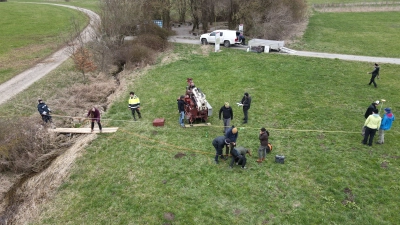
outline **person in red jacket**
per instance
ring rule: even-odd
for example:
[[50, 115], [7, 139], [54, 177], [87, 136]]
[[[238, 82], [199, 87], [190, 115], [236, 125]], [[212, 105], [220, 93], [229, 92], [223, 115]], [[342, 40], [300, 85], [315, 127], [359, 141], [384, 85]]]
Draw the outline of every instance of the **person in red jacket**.
[[94, 130], [94, 122], [98, 122], [97, 123], [99, 127], [100, 133], [102, 132], [102, 127], [100, 121], [100, 112], [97, 108], [93, 107], [88, 111], [87, 116], [87, 117], [91, 119], [91, 132], [95, 131]]

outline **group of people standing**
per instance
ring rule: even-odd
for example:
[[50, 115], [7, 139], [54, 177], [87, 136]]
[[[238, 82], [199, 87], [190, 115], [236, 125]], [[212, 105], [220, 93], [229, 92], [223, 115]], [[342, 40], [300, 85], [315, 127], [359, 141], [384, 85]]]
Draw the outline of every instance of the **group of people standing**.
[[384, 133], [390, 129], [395, 118], [392, 112], [391, 108], [384, 108], [385, 113], [381, 119], [377, 107], [381, 102], [377, 100], [370, 105], [367, 109], [364, 115], [366, 119], [362, 130], [362, 134], [364, 137], [361, 143], [365, 145], [372, 146], [373, 140], [375, 135], [378, 130], [379, 132], [379, 136], [377, 144], [384, 144]]
[[[229, 103], [230, 102], [225, 102], [224, 106], [221, 107], [219, 111], [219, 118], [221, 121], [221, 114], [222, 116], [222, 117], [224, 128], [223, 132], [226, 133], [230, 126], [231, 122], [233, 119], [233, 110]], [[242, 107], [244, 116], [243, 120], [243, 124], [249, 123], [248, 122], [248, 110], [250, 109], [251, 103], [251, 96], [246, 92], [242, 98], [242, 100], [237, 104]]]

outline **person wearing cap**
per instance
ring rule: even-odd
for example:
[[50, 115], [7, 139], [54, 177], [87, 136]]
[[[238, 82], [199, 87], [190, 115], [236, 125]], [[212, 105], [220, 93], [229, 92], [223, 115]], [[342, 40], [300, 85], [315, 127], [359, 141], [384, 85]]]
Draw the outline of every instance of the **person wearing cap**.
[[219, 162], [218, 158], [221, 157], [221, 159], [225, 159], [222, 154], [223, 154], [223, 150], [222, 150], [224, 146], [226, 146], [230, 144], [230, 140], [224, 136], [218, 136], [220, 137], [216, 137], [212, 142], [212, 146], [213, 145], [216, 151], [215, 159], [215, 163], [218, 164]]
[[128, 108], [130, 108], [131, 109], [134, 120], [136, 121], [135, 112], [137, 112], [139, 119], [141, 118], [140, 107], [140, 100], [138, 96], [133, 92], [130, 92], [130, 96], [128, 102]]
[[42, 118], [42, 119], [45, 123], [49, 122], [52, 123], [52, 117], [50, 116], [51, 110], [43, 101], [42, 99], [38, 99], [38, 103], [37, 108]]
[[100, 120], [100, 116], [101, 118], [100, 112], [97, 108], [93, 107], [88, 111], [87, 115], [88, 119], [89, 117], [91, 121], [91, 132], [95, 131], [94, 130], [94, 124], [95, 122], [99, 125], [98, 126], [101, 134], [102, 130], [102, 126]]
[[377, 85], [375, 81], [375, 79], [377, 76], [379, 80], [379, 72], [380, 68], [378, 64], [376, 62], [374, 65], [374, 70], [368, 73], [369, 74], [371, 74], [371, 78], [369, 84], [370, 86], [372, 82], [373, 83], [376, 89]]
[[365, 128], [365, 133], [364, 138], [361, 143], [365, 145], [373, 146], [372, 145], [373, 139], [375, 135], [377, 130], [379, 129], [381, 124], [381, 120], [382, 120], [378, 113], [378, 109], [374, 109], [372, 115], [369, 116], [366, 120], [364, 124]]
[[385, 113], [382, 119], [381, 124], [379, 130], [379, 138], [377, 142], [377, 144], [384, 144], [384, 135], [385, 131], [390, 130], [390, 129], [395, 118], [394, 114], [392, 112], [391, 108], [385, 108]]
[[240, 103], [243, 108], [244, 118], [243, 117], [244, 122], [242, 123], [246, 124], [248, 121], [248, 110], [250, 109], [251, 101], [251, 96], [246, 92], [243, 97]]
[[[377, 109], [377, 107], [380, 103], [379, 99], [378, 101], [377, 99], [376, 101], [371, 103], [371, 104], [367, 109], [364, 116], [366, 120], [370, 115], [372, 115], [373, 111], [373, 110]], [[366, 135], [365, 134], [365, 126], [363, 126], [362, 131], [362, 136]]]
[[238, 130], [235, 126], [231, 126], [233, 127], [229, 128], [225, 134], [225, 137], [229, 139], [230, 141], [229, 148], [227, 145], [226, 148], [226, 156], [229, 156], [231, 154], [230, 151], [231, 150], [236, 146], [236, 142], [238, 137]]
[[370, 106], [367, 109], [364, 116], [366, 120], [370, 115], [372, 115], [373, 110], [378, 108], [376, 107], [381, 103], [379, 102], [381, 101], [377, 100], [373, 102], [372, 102]]
[[241, 165], [241, 168], [243, 169], [247, 168], [245, 167], [246, 165], [247, 160], [246, 158], [246, 154], [250, 154], [248, 155], [251, 156], [251, 150], [240, 146], [232, 149], [231, 154], [232, 152], [232, 159], [230, 164], [230, 168], [232, 168], [234, 163], [236, 162], [236, 165]]
[[224, 129], [223, 133], [225, 134], [228, 130], [229, 129], [231, 120], [233, 120], [233, 111], [228, 102], [225, 102], [224, 106], [222, 106], [219, 112], [219, 118], [221, 121], [221, 114], [222, 114]]
[[177, 100], [178, 107], [178, 111], [180, 115], [179, 120], [179, 122], [180, 126], [184, 128], [185, 127], [184, 123], [184, 119], [185, 111], [184, 106], [188, 104], [184, 101], [184, 97], [182, 94]]
[[260, 163], [264, 161], [266, 156], [266, 153], [269, 153], [270, 151], [268, 144], [269, 142], [269, 133], [264, 127], [260, 129], [259, 138], [260, 142], [260, 146], [258, 150], [258, 158], [257, 162]]

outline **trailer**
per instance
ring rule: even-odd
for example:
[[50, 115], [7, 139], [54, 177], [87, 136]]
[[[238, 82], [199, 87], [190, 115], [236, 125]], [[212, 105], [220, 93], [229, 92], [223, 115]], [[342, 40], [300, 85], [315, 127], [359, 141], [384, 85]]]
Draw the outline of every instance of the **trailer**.
[[261, 39], [251, 39], [248, 43], [249, 49], [248, 47], [248, 51], [256, 51], [260, 53], [260, 52], [264, 52], [268, 53], [271, 50], [277, 51], [281, 51], [282, 48], [284, 48], [284, 41], [280, 41]]

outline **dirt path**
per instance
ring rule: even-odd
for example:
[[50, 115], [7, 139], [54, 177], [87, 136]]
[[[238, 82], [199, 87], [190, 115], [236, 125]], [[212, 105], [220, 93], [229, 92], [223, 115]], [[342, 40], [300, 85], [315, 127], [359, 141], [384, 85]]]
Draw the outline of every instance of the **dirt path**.
[[[366, 56], [350, 55], [330, 53], [317, 52], [301, 51], [296, 51], [287, 55], [293, 55], [307, 57], [327, 58], [334, 59], [338, 59], [352, 61], [373, 62], [379, 63], [396, 64], [400, 65], [400, 58], [392, 58], [380, 57]], [[174, 31], [176, 31], [176, 35], [169, 38], [169, 41], [172, 42], [190, 44], [200, 44], [200, 36], [194, 36], [191, 32], [191, 26], [186, 26], [184, 25], [180, 27], [173, 28]], [[247, 47], [239, 46], [234, 48], [243, 50], [247, 50]], [[287, 54], [286, 52], [282, 54]]]
[[[40, 212], [42, 206], [47, 200], [68, 176], [71, 168], [75, 161], [81, 154], [84, 149], [92, 140], [96, 138], [96, 135], [88, 135], [80, 138], [73, 146], [60, 156], [46, 169], [41, 173], [30, 178], [20, 187], [19, 191], [20, 197], [24, 198], [24, 202], [18, 206], [18, 214], [14, 219], [14, 224], [26, 224], [33, 221]], [[0, 85], [0, 104], [4, 103], [15, 95], [22, 91], [57, 67], [69, 57], [67, 48], [63, 48], [45, 60], [34, 67], [20, 74], [9, 81]], [[400, 64], [400, 59], [359, 56], [298, 51], [293, 55], [310, 57], [335, 58], [346, 60], [350, 60], [374, 62]], [[191, 26], [184, 25], [173, 29], [178, 33], [168, 39], [173, 42], [192, 44], [200, 44], [199, 36], [195, 36], [190, 32]], [[93, 28], [99, 24], [100, 20], [99, 16], [92, 11], [77, 7], [57, 4], [50, 4], [59, 6], [66, 7], [82, 11], [90, 17], [90, 25], [84, 29], [86, 41], [90, 40], [93, 36]], [[0, 184], [12, 185], [12, 180], [4, 180], [4, 184], [0, 176]], [[0, 204], [0, 212], [2, 207], [3, 201]], [[0, 224], [2, 223], [0, 217]]]
[[[65, 47], [60, 50], [56, 52], [42, 62], [31, 68], [23, 72], [6, 82], [0, 85], [0, 104], [3, 104], [17, 94], [21, 92], [38, 80], [43, 77], [63, 63], [64, 61], [68, 59], [69, 55], [68, 47]], [[43, 4], [47, 4], [65, 7], [71, 8], [82, 12], [89, 16], [90, 22], [88, 26], [84, 30], [82, 34], [84, 35], [84, 40], [88, 41], [95, 37], [93, 28], [99, 25], [100, 21], [100, 17], [92, 11], [82, 8], [72, 6], [57, 4], [44, 3], [39, 4]]]

